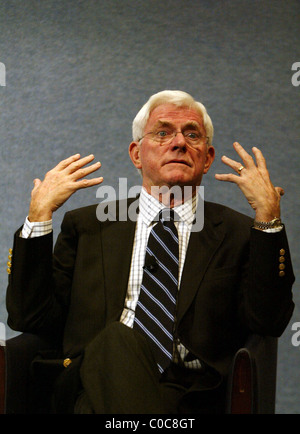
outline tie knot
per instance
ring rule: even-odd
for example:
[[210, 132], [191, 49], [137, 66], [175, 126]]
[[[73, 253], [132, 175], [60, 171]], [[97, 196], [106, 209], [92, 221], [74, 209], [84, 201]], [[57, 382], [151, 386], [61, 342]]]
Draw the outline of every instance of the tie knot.
[[159, 214], [159, 220], [163, 221], [161, 222], [173, 220], [174, 222], [174, 211], [172, 209], [168, 209], [166, 208], [162, 210], [161, 210]]
[[179, 220], [179, 216], [178, 215], [173, 209], [165, 208], [161, 210], [160, 211], [159, 213], [154, 220], [155, 221], [161, 221], [162, 223], [177, 220]]

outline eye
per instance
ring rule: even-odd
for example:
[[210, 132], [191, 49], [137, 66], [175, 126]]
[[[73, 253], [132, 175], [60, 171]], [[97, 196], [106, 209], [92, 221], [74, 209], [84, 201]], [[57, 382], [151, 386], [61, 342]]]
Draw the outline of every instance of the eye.
[[186, 137], [191, 140], [199, 140], [197, 139], [201, 138], [201, 134], [196, 132], [186, 132], [185, 134], [185, 138]]
[[164, 130], [159, 130], [161, 131], [157, 131], [155, 134], [160, 138], [163, 138], [169, 135], [169, 134], [168, 132]]

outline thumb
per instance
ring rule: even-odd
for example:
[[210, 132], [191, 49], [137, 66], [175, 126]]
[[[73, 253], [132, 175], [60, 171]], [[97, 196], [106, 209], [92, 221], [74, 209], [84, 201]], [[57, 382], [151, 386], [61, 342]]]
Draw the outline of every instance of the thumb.
[[41, 184], [41, 180], [37, 178], [33, 180], [34, 188], [35, 189]]
[[285, 192], [284, 192], [283, 188], [279, 187], [275, 187], [275, 189], [279, 196], [283, 196]]

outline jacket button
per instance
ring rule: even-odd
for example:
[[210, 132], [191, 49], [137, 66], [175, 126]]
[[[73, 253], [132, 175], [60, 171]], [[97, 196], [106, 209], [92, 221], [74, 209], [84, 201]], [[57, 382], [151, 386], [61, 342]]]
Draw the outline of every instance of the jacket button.
[[281, 256], [285, 254], [285, 250], [284, 249], [280, 249], [280, 252], [279, 252]]
[[65, 360], [64, 358], [63, 365], [66, 369], [72, 362], [73, 361], [69, 358], [66, 358]]
[[285, 272], [281, 270], [280, 272], [279, 270], [279, 277], [283, 277], [285, 274]]

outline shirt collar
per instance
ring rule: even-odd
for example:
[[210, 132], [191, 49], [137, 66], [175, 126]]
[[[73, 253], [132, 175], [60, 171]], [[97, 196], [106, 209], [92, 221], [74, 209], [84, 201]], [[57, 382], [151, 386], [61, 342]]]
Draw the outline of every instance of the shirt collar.
[[[144, 223], [148, 226], [151, 224], [159, 212], [166, 207], [160, 202], [146, 191], [144, 187], [142, 187], [139, 202], [139, 213], [140, 217]], [[181, 221], [183, 221], [190, 226], [194, 221], [196, 209], [198, 204], [198, 193], [196, 195], [178, 206], [174, 207], [174, 211], [179, 215]]]

